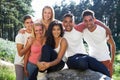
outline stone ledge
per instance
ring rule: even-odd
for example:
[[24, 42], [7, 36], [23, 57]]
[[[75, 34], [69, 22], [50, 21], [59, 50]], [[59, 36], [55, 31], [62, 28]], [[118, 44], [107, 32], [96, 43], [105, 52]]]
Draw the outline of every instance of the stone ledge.
[[90, 70], [82, 71], [67, 69], [63, 70], [60, 71], [47, 74], [46, 75], [46, 80], [112, 80], [110, 78], [105, 75], [98, 72], [97, 72]]
[[[82, 71], [69, 69], [65, 69], [60, 71], [50, 73], [48, 74], [44, 73], [40, 73], [40, 75], [38, 75], [38, 80], [111, 80], [111, 78], [110, 78], [105, 75], [101, 73], [90, 70]], [[12, 63], [7, 62], [0, 60], [0, 68], [2, 66], [7, 67], [14, 70], [14, 64]]]

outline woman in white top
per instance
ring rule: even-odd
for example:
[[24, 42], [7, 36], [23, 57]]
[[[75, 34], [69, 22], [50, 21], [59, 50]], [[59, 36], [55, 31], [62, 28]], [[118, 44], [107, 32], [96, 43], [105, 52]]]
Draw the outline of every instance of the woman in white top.
[[65, 38], [63, 38], [63, 32], [64, 34], [63, 28], [61, 23], [57, 21], [52, 21], [50, 24], [46, 33], [46, 40], [45, 44], [42, 49], [42, 55], [40, 61], [37, 65], [38, 65], [40, 71], [45, 71], [46, 69], [48, 73], [51, 72], [57, 71], [62, 69], [63, 68], [65, 64], [65, 60], [64, 55], [67, 48], [67, 42]]
[[24, 56], [24, 55], [30, 47], [32, 45], [27, 45], [28, 46], [24, 47], [26, 44], [27, 40], [28, 37], [31, 36], [32, 31], [33, 23], [31, 16], [27, 15], [26, 16], [25, 15], [23, 19], [24, 25], [26, 29], [24, 33], [25, 34], [19, 33], [18, 33], [15, 39], [17, 49], [17, 53], [16, 53], [14, 62], [15, 66], [16, 76], [16, 80], [24, 80], [24, 67], [23, 69], [24, 65], [23, 61], [24, 62], [23, 60]]

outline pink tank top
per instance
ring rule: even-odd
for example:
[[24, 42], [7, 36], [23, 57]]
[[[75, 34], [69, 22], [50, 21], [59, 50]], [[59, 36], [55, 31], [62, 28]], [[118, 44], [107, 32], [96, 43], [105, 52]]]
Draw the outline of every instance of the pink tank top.
[[31, 52], [29, 58], [29, 62], [33, 63], [34, 64], [38, 63], [37, 62], [40, 58], [41, 54], [41, 50], [42, 46], [32, 45], [31, 48]]

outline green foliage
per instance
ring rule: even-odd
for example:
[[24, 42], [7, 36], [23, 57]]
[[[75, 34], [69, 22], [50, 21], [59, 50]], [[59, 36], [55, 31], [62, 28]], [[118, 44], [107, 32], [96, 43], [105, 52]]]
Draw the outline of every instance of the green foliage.
[[113, 79], [116, 80], [120, 80], [120, 52], [118, 51], [117, 50], [117, 54], [115, 58], [114, 70]]
[[[0, 59], [4, 60], [8, 62], [12, 62], [13, 63], [16, 52], [16, 50], [15, 43], [7, 40], [5, 40], [1, 38], [0, 39]], [[15, 80], [15, 72], [13, 68], [10, 68], [7, 66], [0, 64], [0, 80]]]
[[16, 53], [16, 48], [15, 43], [10, 41], [6, 40], [0, 38], [0, 46], [1, 44], [0, 49], [0, 59], [1, 59], [12, 62], [14, 61], [14, 57]]
[[73, 1], [75, 0], [70, 0], [70, 4], [65, 3], [65, 1], [63, 0], [61, 1], [61, 5], [58, 6], [56, 3], [54, 6], [55, 14], [55, 18], [59, 20], [62, 20], [62, 18], [65, 13], [73, 13], [75, 17], [75, 22], [78, 23], [81, 21], [81, 15], [82, 11], [92, 6], [90, 3], [90, 0], [81, 0], [79, 4], [77, 4]]
[[1, 37], [5, 39], [14, 40], [14, 36], [15, 37], [17, 33], [16, 33], [22, 26], [23, 28], [22, 20], [23, 16], [27, 14], [28, 14], [32, 15], [33, 11], [31, 7], [31, 1], [33, 0], [1, 0], [0, 3], [0, 28], [2, 31], [2, 36], [0, 36]]
[[0, 66], [0, 80], [15, 80], [15, 72], [13, 70], [9, 69], [8, 68], [4, 66]]

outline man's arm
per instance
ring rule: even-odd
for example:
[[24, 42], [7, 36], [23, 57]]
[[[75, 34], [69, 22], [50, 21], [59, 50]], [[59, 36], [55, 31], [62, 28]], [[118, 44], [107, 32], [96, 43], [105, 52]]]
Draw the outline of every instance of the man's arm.
[[112, 36], [113, 35], [109, 36], [109, 38], [107, 42], [109, 43], [110, 47], [111, 57], [111, 61], [113, 65], [114, 61], [116, 50], [116, 46]]
[[[99, 20], [95, 19], [95, 24], [96, 24], [102, 27], [106, 30], [106, 35], [111, 35], [111, 31], [104, 23]], [[78, 31], [81, 32], [83, 32], [83, 31], [86, 27], [84, 23], [85, 22], [82, 22], [77, 25], [76, 24], [74, 28]]]
[[99, 20], [95, 19], [95, 24], [96, 24], [102, 27], [106, 30], [106, 36], [109, 35], [110, 36], [111, 35], [111, 31], [104, 23]]
[[75, 29], [80, 32], [84, 32], [82, 31], [86, 28], [84, 22], [82, 22], [74, 26]]

